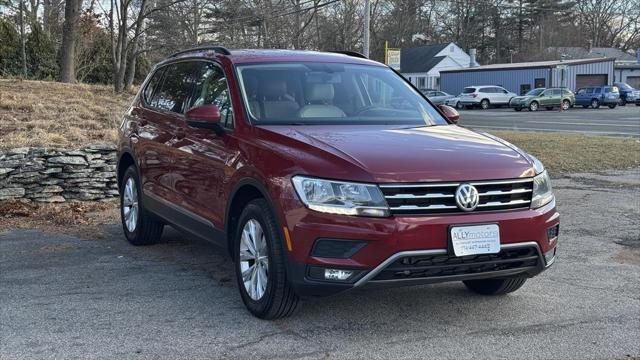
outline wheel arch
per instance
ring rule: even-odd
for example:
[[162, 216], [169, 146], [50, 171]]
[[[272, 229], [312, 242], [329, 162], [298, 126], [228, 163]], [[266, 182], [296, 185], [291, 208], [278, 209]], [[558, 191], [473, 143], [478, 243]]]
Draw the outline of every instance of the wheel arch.
[[265, 185], [260, 181], [254, 178], [242, 178], [236, 185], [231, 193], [227, 207], [225, 219], [225, 228], [227, 251], [231, 258], [234, 259], [234, 237], [237, 227], [237, 221], [245, 206], [251, 201], [257, 199], [265, 199], [270, 209], [274, 215], [278, 227], [278, 231], [282, 233], [282, 228], [279, 214], [276, 210]]
[[118, 161], [116, 170], [117, 182], [118, 189], [121, 189], [122, 181], [126, 169], [133, 165], [137, 167], [137, 165], [132, 154], [128, 151], [125, 151], [120, 154]]

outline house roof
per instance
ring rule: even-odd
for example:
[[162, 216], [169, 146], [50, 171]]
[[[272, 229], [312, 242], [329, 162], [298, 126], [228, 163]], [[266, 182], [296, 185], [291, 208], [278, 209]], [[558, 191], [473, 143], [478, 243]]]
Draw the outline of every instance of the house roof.
[[636, 61], [636, 57], [633, 55], [619, 49], [610, 47], [595, 47], [590, 49], [579, 47], [550, 47], [545, 49], [546, 53], [555, 55], [555, 57], [559, 57], [564, 54], [571, 59], [600, 58], [604, 57], [609, 58], [614, 58], [618, 61]]
[[435, 56], [447, 47], [451, 43], [445, 43], [443, 44], [438, 44], [409, 48], [405, 48], [401, 49], [401, 57], [400, 64], [402, 73], [419, 73], [428, 72], [440, 62], [446, 56]]
[[511, 70], [534, 68], [554, 68], [560, 65], [575, 65], [610, 61], [614, 61], [614, 58], [600, 58], [596, 59], [576, 59], [560, 61], [561, 60], [530, 62], [516, 63], [496, 64], [486, 65], [469, 68], [465, 68], [449, 70], [442, 70], [439, 72], [443, 73], [476, 71], [488, 71]]

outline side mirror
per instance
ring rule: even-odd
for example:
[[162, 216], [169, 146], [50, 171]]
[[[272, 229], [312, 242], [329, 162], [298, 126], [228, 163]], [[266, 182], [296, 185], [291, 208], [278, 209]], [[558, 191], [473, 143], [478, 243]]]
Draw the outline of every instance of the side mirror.
[[438, 107], [448, 120], [455, 124], [457, 124], [459, 120], [460, 116], [457, 110], [452, 107], [447, 105], [441, 104], [442, 105], [438, 105]]
[[186, 123], [192, 127], [199, 128], [212, 129], [216, 134], [220, 135], [224, 133], [224, 131], [220, 124], [221, 116], [218, 106], [212, 104], [195, 107], [187, 111], [185, 114]]

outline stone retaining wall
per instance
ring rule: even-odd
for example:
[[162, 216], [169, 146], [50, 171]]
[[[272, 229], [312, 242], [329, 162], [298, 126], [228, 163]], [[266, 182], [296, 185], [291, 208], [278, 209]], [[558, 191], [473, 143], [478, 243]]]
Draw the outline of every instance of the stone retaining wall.
[[72, 200], [89, 201], [108, 199], [118, 196], [116, 173], [116, 149], [114, 145], [104, 144], [94, 144], [78, 150], [73, 150], [50, 148], [29, 147], [0, 150], [0, 200], [21, 199], [32, 201], [52, 203]]

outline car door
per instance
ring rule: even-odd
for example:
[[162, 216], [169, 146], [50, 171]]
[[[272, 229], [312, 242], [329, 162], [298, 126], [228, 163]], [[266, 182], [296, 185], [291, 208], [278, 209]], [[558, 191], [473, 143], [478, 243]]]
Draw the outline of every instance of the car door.
[[505, 89], [501, 87], [496, 87], [495, 90], [498, 95], [500, 98], [500, 103], [503, 104], [508, 104], [511, 97], [511, 94]]
[[589, 90], [594, 91], [590, 88], [580, 88], [576, 93], [576, 104], [579, 105], [588, 105], [590, 102], [590, 95]]
[[[146, 127], [140, 129], [140, 137], [154, 142], [155, 146], [145, 148], [146, 154], [143, 158], [145, 162], [143, 166], [147, 173], [151, 174], [148, 182], [143, 182], [144, 195], [152, 198], [149, 202], [155, 200], [163, 203], [178, 204], [180, 200], [175, 191], [176, 176], [174, 143], [179, 135], [180, 124], [184, 122], [182, 118], [187, 100], [192, 90], [182, 81], [190, 71], [184, 62], [170, 64], [165, 66], [162, 83], [155, 92], [146, 110], [148, 122]], [[164, 209], [154, 209], [160, 212]]]
[[551, 102], [549, 106], [553, 106], [555, 107], [560, 106], [562, 97], [562, 90], [560, 89], [553, 89], [552, 94]]
[[161, 95], [164, 82], [167, 72], [167, 67], [161, 67], [155, 71], [144, 85], [144, 89], [139, 100], [132, 108], [128, 117], [132, 140], [135, 144], [135, 155], [138, 160], [138, 169], [144, 194], [162, 194], [167, 192], [165, 175], [170, 171], [172, 160], [170, 152], [170, 143], [173, 138], [171, 120], [166, 117], [160, 105], [164, 101]]
[[[194, 89], [187, 106], [189, 109], [204, 105], [216, 105], [220, 109], [221, 119], [221, 125], [225, 130], [225, 134], [220, 135], [210, 129], [195, 128], [188, 126], [185, 118], [181, 124], [180, 132], [182, 137], [173, 145], [177, 152], [176, 158], [177, 180], [175, 186], [175, 190], [180, 197], [182, 206], [188, 211], [196, 215], [196, 221], [203, 223], [193, 227], [195, 231], [212, 232], [218, 232], [224, 229], [224, 215], [226, 211], [224, 200], [225, 185], [229, 179], [227, 175], [232, 173], [238, 159], [239, 149], [236, 139], [233, 135], [234, 122], [233, 117], [234, 112], [231, 102], [227, 80], [223, 70], [218, 64], [206, 61], [199, 61], [194, 80]], [[219, 241], [219, 238], [211, 237], [209, 233], [199, 234], [213, 241]]]
[[552, 94], [553, 90], [549, 89], [547, 89], [540, 94], [538, 98], [539, 103], [541, 107], [544, 107], [551, 106], [552, 100]]

